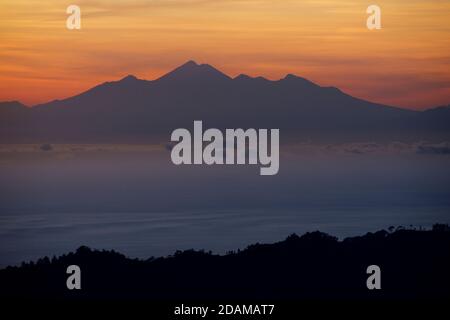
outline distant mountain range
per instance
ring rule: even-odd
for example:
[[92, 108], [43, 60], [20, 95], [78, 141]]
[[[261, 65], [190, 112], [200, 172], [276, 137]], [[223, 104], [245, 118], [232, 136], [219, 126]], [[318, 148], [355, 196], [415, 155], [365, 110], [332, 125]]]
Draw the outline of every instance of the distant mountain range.
[[191, 128], [194, 120], [202, 120], [205, 127], [226, 128], [280, 128], [281, 143], [288, 141], [341, 141], [416, 140], [420, 139], [435, 140], [447, 140], [450, 136], [450, 106], [445, 106], [423, 111], [414, 111], [370, 102], [353, 97], [334, 87], [322, 87], [306, 79], [290, 74], [280, 80], [272, 81], [261, 77], [253, 78], [242, 74], [233, 79], [209, 65], [189, 61], [158, 79], [150, 81], [138, 79], [130, 75], [118, 81], [106, 82], [75, 96], [38, 105], [29, 108], [17, 101], [0, 103], [0, 143], [126, 143], [167, 142], [174, 128]]

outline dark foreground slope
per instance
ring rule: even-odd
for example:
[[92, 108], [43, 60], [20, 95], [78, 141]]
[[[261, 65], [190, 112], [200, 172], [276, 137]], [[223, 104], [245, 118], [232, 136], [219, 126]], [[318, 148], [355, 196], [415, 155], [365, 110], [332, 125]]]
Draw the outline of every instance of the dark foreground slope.
[[[193, 251], [178, 252], [169, 257], [145, 260], [133, 260], [113, 251], [96, 251], [82, 246], [75, 252], [51, 260], [44, 258], [35, 263], [24, 264], [20, 267], [10, 267], [0, 271], [1, 294], [3, 298], [23, 298], [92, 299], [102, 298], [176, 300], [185, 302], [194, 300], [209, 301], [216, 299], [253, 299], [292, 300], [299, 299], [448, 299], [450, 295], [450, 228], [445, 225], [435, 225], [431, 231], [409, 230], [398, 229], [394, 232], [381, 231], [339, 241], [334, 237], [318, 232], [308, 233], [300, 237], [293, 235], [278, 243], [252, 245], [244, 250], [221, 256], [203, 252]], [[66, 288], [66, 267], [73, 264], [80, 265], [82, 289], [70, 291]], [[366, 268], [373, 263], [381, 267], [381, 290], [368, 290], [366, 286]]]

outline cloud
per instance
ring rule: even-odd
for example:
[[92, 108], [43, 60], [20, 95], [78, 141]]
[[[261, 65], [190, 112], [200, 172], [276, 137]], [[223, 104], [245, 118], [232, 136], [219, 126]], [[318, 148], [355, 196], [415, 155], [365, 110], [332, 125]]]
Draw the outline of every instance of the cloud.
[[450, 143], [446, 142], [438, 144], [426, 144], [418, 145], [416, 151], [416, 153], [420, 154], [424, 154], [445, 155], [450, 155]]

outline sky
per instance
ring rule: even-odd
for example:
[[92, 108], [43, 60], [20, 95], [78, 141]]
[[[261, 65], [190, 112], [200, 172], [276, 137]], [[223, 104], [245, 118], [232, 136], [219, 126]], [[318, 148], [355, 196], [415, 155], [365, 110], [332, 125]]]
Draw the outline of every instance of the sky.
[[[173, 0], [1, 0], [0, 5], [0, 101], [18, 100], [30, 106], [75, 95], [100, 83], [119, 79], [129, 74], [145, 79], [155, 79], [189, 60], [210, 64], [232, 77], [242, 73], [277, 80], [290, 72], [325, 86], [335, 86], [352, 95], [375, 102], [419, 110], [450, 103], [450, 0]], [[377, 4], [381, 9], [382, 30], [367, 30], [367, 6]], [[81, 30], [66, 29], [67, 8], [72, 3], [81, 8]]]

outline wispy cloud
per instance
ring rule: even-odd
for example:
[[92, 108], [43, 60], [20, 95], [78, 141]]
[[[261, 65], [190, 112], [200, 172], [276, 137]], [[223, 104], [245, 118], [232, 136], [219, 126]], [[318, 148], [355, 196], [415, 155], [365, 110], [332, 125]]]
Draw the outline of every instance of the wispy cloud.
[[[100, 82], [113, 79], [120, 75], [133, 73], [142, 78], [154, 78], [189, 59], [195, 59], [212, 64], [233, 76], [241, 73], [278, 79], [288, 73], [297, 73], [320, 84], [337, 86], [350, 93], [379, 102], [417, 108], [450, 103], [450, 74], [447, 67], [450, 59], [450, 27], [448, 23], [449, 1], [439, 0], [422, 1], [382, 0], [376, 2], [382, 9], [382, 30], [371, 32], [365, 28], [366, 8], [372, 1], [348, 0], [107, 0], [43, 0], [38, 2], [30, 0], [2, 0], [0, 6], [0, 100], [18, 99], [31, 104], [78, 93]], [[70, 31], [65, 28], [66, 7], [74, 2], [82, 8], [82, 30]]]

